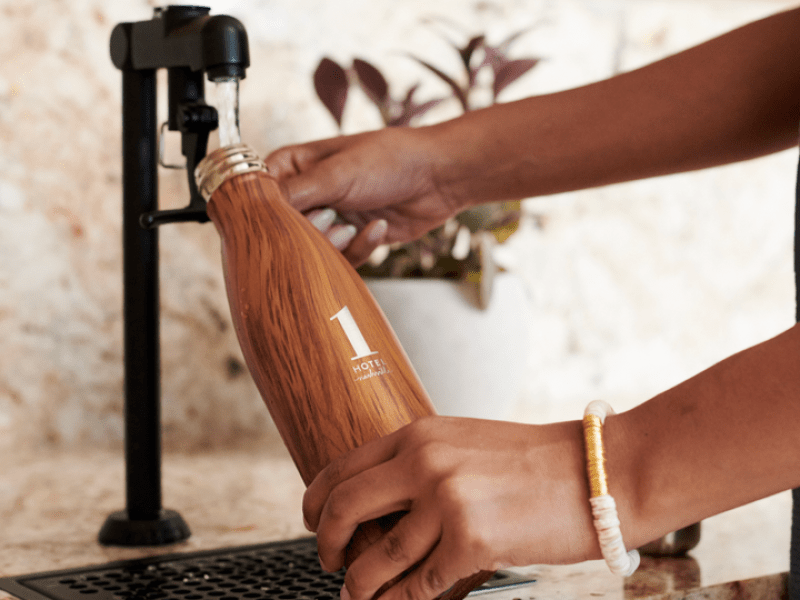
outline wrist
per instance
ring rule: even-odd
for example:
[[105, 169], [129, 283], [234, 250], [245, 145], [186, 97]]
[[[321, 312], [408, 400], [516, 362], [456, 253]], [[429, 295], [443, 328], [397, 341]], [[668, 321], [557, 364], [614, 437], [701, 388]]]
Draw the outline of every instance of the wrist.
[[[501, 159], [491, 147], [497, 145], [491, 138], [492, 124], [483, 124], [486, 119], [485, 109], [465, 114], [455, 119], [420, 129], [427, 136], [433, 184], [450, 205], [459, 212], [476, 205], [497, 201], [515, 199], [520, 196], [509, 193], [504, 189], [511, 178], [497, 175], [495, 164]], [[513, 166], [504, 161], [511, 170]]]
[[581, 171], [575, 169], [575, 164], [586, 164], [587, 153], [583, 146], [574, 144], [578, 130], [574, 123], [575, 119], [560, 106], [559, 96], [548, 95], [507, 103], [502, 103], [466, 113], [457, 118], [429, 127], [431, 136], [436, 139], [437, 156], [433, 166], [434, 176], [438, 186], [465, 208], [492, 202], [510, 201], [586, 187], [583, 183], [574, 181]]
[[[589, 483], [586, 474], [586, 461], [583, 426], [581, 419], [540, 426], [536, 438], [545, 441], [550, 450], [550, 456], [544, 459], [552, 470], [549, 474], [539, 475], [541, 481], [552, 480], [560, 483], [563, 487], [554, 491], [551, 496], [557, 503], [552, 506], [553, 514], [557, 516], [555, 523], [558, 533], [554, 542], [558, 545], [567, 544], [551, 552], [544, 552], [550, 559], [556, 562], [574, 563], [589, 560], [595, 560], [603, 558], [594, 526], [589, 499], [590, 493]], [[534, 464], [542, 465], [543, 461], [541, 456], [534, 456]]]
[[660, 533], [648, 531], [647, 518], [643, 512], [641, 498], [642, 481], [646, 474], [641, 472], [641, 458], [644, 451], [629, 412], [607, 417], [603, 432], [606, 452], [609, 492], [615, 499], [621, 525], [620, 527], [627, 549], [635, 549], [660, 536]]

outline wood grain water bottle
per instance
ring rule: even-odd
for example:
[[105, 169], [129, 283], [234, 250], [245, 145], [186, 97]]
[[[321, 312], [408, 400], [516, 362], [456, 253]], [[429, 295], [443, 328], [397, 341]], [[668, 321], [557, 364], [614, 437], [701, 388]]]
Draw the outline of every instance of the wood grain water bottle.
[[[435, 410], [384, 315], [352, 266], [302, 214], [288, 204], [262, 161], [249, 147], [240, 144], [221, 147], [204, 158], [195, 172], [196, 183], [208, 203], [207, 212], [221, 236], [224, 273], [233, 321], [247, 366], [306, 485], [332, 460], [349, 450], [394, 431], [420, 417], [435, 414]], [[403, 515], [399, 514], [362, 524], [350, 543], [346, 564], [350, 564], [362, 549], [375, 541]], [[442, 598], [457, 600], [491, 576], [491, 572], [482, 572], [455, 585]]]

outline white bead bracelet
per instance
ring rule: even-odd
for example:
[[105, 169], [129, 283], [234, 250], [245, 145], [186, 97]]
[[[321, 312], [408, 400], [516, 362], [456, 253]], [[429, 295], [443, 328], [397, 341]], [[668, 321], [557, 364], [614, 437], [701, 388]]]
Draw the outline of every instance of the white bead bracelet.
[[583, 422], [587, 463], [587, 472], [590, 488], [590, 504], [602, 554], [612, 573], [625, 576], [631, 576], [639, 564], [640, 558], [637, 550], [626, 551], [620, 529], [620, 523], [614, 499], [608, 492], [608, 488], [602, 432], [603, 425], [607, 415], [615, 413], [609, 404], [601, 400], [597, 400], [590, 403], [585, 410]]

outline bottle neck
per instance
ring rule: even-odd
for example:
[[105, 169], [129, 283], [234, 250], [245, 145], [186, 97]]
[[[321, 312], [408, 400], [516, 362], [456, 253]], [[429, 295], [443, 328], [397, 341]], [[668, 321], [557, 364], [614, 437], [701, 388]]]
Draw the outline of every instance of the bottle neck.
[[223, 182], [232, 177], [246, 173], [261, 172], [268, 173], [267, 167], [254, 150], [243, 143], [218, 148], [209, 154], [200, 162], [195, 170], [194, 176], [199, 190], [204, 199], [208, 202], [213, 194]]

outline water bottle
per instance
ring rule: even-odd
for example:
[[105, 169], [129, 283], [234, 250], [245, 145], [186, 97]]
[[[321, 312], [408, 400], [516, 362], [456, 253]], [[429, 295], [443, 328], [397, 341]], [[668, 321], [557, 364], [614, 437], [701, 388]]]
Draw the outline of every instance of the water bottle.
[[[207, 203], [207, 213], [221, 235], [223, 268], [233, 322], [247, 367], [306, 486], [334, 458], [371, 440], [386, 435], [423, 416], [436, 414], [433, 406], [387, 320], [356, 271], [327, 238], [283, 198], [278, 185], [256, 154], [245, 144], [223, 146], [207, 156], [198, 166], [194, 177]], [[361, 525], [347, 548], [345, 564], [350, 565], [356, 556], [396, 523], [403, 513], [397, 513]], [[459, 600], [493, 574], [483, 571], [454, 585], [442, 598]]]

